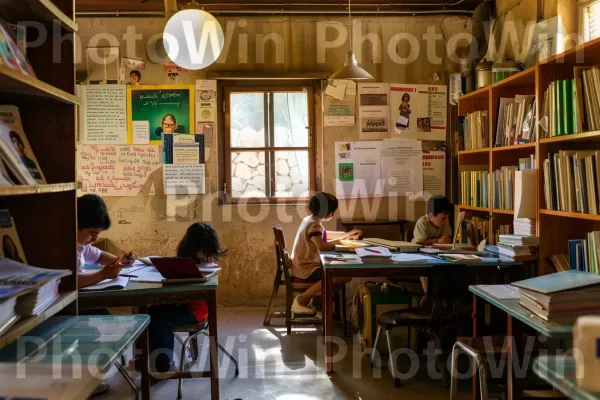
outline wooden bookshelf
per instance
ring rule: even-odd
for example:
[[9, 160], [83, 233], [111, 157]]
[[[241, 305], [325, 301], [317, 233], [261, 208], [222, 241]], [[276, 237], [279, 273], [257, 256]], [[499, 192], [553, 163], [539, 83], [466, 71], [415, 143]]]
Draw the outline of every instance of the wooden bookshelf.
[[486, 147], [486, 148], [475, 149], [467, 150], [462, 150], [457, 153], [460, 155], [475, 154], [479, 154], [486, 153], [490, 151], [490, 148]]
[[462, 210], [475, 211], [486, 212], [490, 212], [490, 209], [486, 207], [479, 207], [464, 205], [459, 205], [459, 208]]
[[[503, 166], [518, 165], [518, 160], [534, 154], [535, 166], [538, 170], [535, 194], [537, 207], [536, 213], [538, 237], [540, 235], [538, 274], [545, 274], [548, 260], [551, 255], [561, 252], [567, 252], [568, 240], [584, 238], [586, 232], [600, 230], [600, 215], [596, 215], [550, 210], [545, 207], [544, 178], [541, 167], [549, 152], [556, 152], [560, 150], [586, 150], [592, 148], [600, 149], [600, 131], [595, 131], [545, 138], [531, 143], [458, 152], [458, 166], [481, 165], [489, 165], [490, 181], [489, 195], [493, 195], [493, 172]], [[518, 94], [536, 96], [536, 111], [538, 120], [543, 111], [543, 103], [544, 93], [552, 81], [574, 78], [573, 67], [577, 65], [600, 65], [600, 38], [578, 46], [561, 54], [542, 61], [536, 65], [502, 81], [468, 94], [459, 98], [459, 116], [475, 111], [488, 111], [489, 119], [490, 144], [495, 143], [499, 99], [505, 97], [513, 97]], [[495, 225], [511, 223], [515, 211], [494, 209], [490, 198], [490, 209], [484, 208], [458, 206], [463, 210], [470, 212], [488, 211], [493, 219]]]
[[[0, 337], [0, 348], [8, 344], [57, 313], [77, 315], [77, 260], [76, 256], [77, 230], [76, 205], [76, 148], [75, 119], [76, 105], [79, 101], [75, 94], [75, 46], [65, 45], [55, 48], [54, 34], [62, 36], [77, 29], [73, 0], [3, 0], [0, 15], [11, 24], [21, 21], [31, 21], [45, 24], [49, 37], [39, 46], [28, 49], [27, 56], [38, 78], [30, 77], [5, 65], [0, 65], [0, 104], [18, 106], [24, 131], [48, 184], [0, 187], [0, 209], [7, 209], [13, 218], [28, 264], [44, 268], [67, 269], [73, 273], [61, 279], [59, 299], [39, 316], [22, 319]], [[58, 22], [61, 29], [54, 29]]]

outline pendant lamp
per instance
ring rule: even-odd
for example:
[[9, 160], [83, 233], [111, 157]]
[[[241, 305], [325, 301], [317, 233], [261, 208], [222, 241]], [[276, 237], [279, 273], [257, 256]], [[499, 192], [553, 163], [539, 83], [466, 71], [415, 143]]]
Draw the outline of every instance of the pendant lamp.
[[346, 56], [344, 66], [334, 73], [329, 79], [335, 80], [339, 79], [354, 80], [354, 81], [361, 80], [374, 80], [373, 76], [363, 69], [359, 67], [355, 56], [352, 50], [352, 36], [351, 9], [351, 0], [349, 0], [349, 5], [348, 9], [349, 13], [349, 18], [348, 29], [350, 37], [349, 44], [350, 42], [349, 50]]

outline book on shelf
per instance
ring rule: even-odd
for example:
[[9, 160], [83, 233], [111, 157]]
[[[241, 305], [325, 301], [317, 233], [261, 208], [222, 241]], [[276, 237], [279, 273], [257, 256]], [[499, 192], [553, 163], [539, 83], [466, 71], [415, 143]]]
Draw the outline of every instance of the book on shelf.
[[494, 234], [491, 245], [492, 244], [496, 244], [500, 241], [499, 240], [500, 235], [506, 235], [511, 234], [512, 230], [512, 226], [510, 224], [506, 224], [504, 225], [499, 225]]
[[476, 112], [466, 114], [465, 118], [458, 121], [463, 124], [462, 129], [458, 128], [460, 133], [461, 129], [463, 133], [463, 146], [464, 150], [471, 150], [489, 147], [488, 116], [487, 110], [485, 111], [474, 111]]
[[544, 182], [544, 196], [547, 208], [552, 210], [599, 215], [600, 211], [600, 150], [560, 150], [556, 153], [549, 153], [543, 164]]
[[518, 167], [514, 166], [503, 166], [493, 172], [493, 182], [494, 204], [493, 208], [505, 210], [513, 210], [514, 206], [513, 204], [514, 194], [514, 182], [515, 172]]
[[7, 331], [20, 317], [15, 310], [17, 303], [17, 297], [35, 289], [35, 286], [29, 285], [0, 285], [0, 335]]
[[[21, 183], [34, 184], [45, 184], [46, 180], [28, 140], [23, 128], [22, 121], [19, 110], [16, 106], [4, 105], [0, 107], [0, 120], [8, 129], [8, 136], [3, 128], [2, 133], [2, 141], [0, 141], [0, 148], [3, 161], [7, 164], [8, 169], [16, 176]], [[21, 165], [28, 171], [29, 175], [26, 180], [20, 179], [18, 173], [22, 172]], [[21, 164], [18, 166], [12, 165], [12, 161]], [[8, 156], [3, 155], [6, 152], [11, 152]], [[11, 153], [15, 157], [10, 157]]]
[[467, 206], [480, 207], [489, 207], [489, 171], [487, 170], [488, 166], [459, 166], [460, 176], [461, 200], [460, 204]]
[[570, 269], [587, 272], [598, 274], [600, 274], [600, 250], [597, 249], [600, 245], [600, 231], [598, 231], [585, 233], [585, 239], [568, 240], [568, 258], [570, 266]]
[[20, 241], [14, 221], [10, 214], [9, 210], [0, 210], [0, 239], [1, 243], [0, 250], [0, 257], [12, 259], [12, 260], [26, 264], [27, 260]]
[[578, 66], [574, 68], [574, 90], [576, 95], [575, 102], [575, 113], [574, 117], [577, 118], [577, 132], [600, 130], [600, 68], [596, 66]]
[[561, 272], [570, 270], [571, 268], [569, 261], [566, 254], [562, 253], [558, 253], [553, 255], [549, 258], [550, 262], [553, 267], [553, 271], [551, 271], [551, 273], [556, 272]]
[[469, 219], [464, 219], [460, 225], [458, 235], [460, 243], [466, 243], [470, 246], [476, 246], [483, 240], [489, 238], [490, 226], [490, 220], [486, 218], [481, 218], [473, 216]]
[[535, 142], [537, 134], [537, 125], [535, 109], [536, 100], [534, 95], [517, 95], [513, 98], [499, 98], [498, 116], [495, 139], [495, 146], [499, 147], [504, 146]]
[[545, 102], [543, 115], [548, 117], [547, 130], [543, 129], [541, 131], [544, 137], [552, 137], [573, 134], [581, 132], [582, 128], [579, 115], [580, 111], [578, 105], [578, 84], [575, 79], [552, 81], [545, 93]]
[[36, 76], [24, 52], [19, 47], [11, 26], [5, 21], [0, 19], [0, 64], [6, 65], [10, 68], [32, 77]]
[[539, 238], [536, 236], [525, 236], [513, 234], [506, 235], [499, 235], [499, 242], [513, 245], [532, 246], [539, 246]]

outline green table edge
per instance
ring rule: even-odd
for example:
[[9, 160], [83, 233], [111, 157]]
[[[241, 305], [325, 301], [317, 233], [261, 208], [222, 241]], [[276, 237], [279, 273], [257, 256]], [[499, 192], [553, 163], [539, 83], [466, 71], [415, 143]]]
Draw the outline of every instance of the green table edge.
[[[559, 356], [541, 356], [535, 359], [533, 365], [533, 370], [535, 374], [558, 390], [563, 394], [573, 400], [600, 400], [600, 393], [593, 394], [578, 388], [575, 378], [575, 360], [570, 356], [563, 355]], [[567, 378], [563, 372], [558, 370], [557, 366], [559, 362], [565, 365], [564, 373], [566, 371]]]

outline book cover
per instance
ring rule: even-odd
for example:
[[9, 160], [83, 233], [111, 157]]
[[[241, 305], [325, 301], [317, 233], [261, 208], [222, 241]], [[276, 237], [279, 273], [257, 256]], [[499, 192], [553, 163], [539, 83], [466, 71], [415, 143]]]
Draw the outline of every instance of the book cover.
[[17, 45], [16, 39], [9, 24], [3, 21], [0, 21], [0, 55], [4, 61], [5, 55], [7, 59], [11, 64], [11, 67], [16, 69], [29, 76], [36, 77], [35, 73], [24, 53], [19, 48]]
[[8, 137], [4, 139], [10, 139], [10, 147], [12, 147], [12, 152], [26, 169], [35, 182], [39, 184], [45, 184], [46, 180], [28, 140], [26, 135], [23, 129], [22, 122], [17, 106], [5, 105], [0, 107], [0, 119], [8, 129]]
[[573, 129], [574, 122], [573, 115], [573, 83], [572, 79], [562, 80], [562, 100], [561, 98], [562, 105], [561, 107], [563, 112], [564, 122], [564, 127], [563, 134], [572, 134], [576, 132]]
[[591, 285], [600, 284], [600, 275], [593, 274], [586, 272], [571, 270], [567, 271], [541, 276], [512, 283], [513, 286], [522, 288], [545, 294], [549, 294], [586, 287]]
[[581, 247], [582, 242], [583, 241], [579, 239], [577, 240], [569, 240], [568, 243], [568, 251], [569, 257], [570, 269], [575, 270], [579, 270], [579, 265], [578, 261], [579, 257], [578, 250], [578, 246]]
[[1, 243], [0, 252], [0, 257], [4, 258], [8, 258], [21, 263], [27, 263], [25, 255], [20, 241], [14, 221], [10, 214], [9, 210], [0, 210], [0, 239]]
[[589, 213], [588, 191], [587, 184], [587, 163], [585, 157], [580, 157], [579, 162], [581, 174], [581, 180], [582, 188], [581, 188], [583, 204], [581, 205], [583, 206], [582, 213]]

